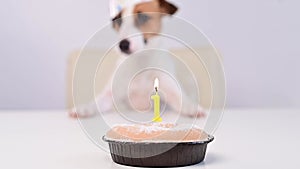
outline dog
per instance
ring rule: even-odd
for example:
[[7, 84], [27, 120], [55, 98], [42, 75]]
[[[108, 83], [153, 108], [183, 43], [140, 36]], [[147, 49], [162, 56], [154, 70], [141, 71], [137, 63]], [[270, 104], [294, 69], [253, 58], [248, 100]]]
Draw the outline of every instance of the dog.
[[[128, 3], [120, 8], [120, 6], [116, 8], [111, 9], [112, 13], [112, 27], [116, 30], [120, 37], [120, 41], [117, 47], [120, 52], [120, 58], [115, 67], [115, 71], [126, 59], [136, 52], [144, 49], [160, 47], [159, 36], [161, 29], [163, 17], [174, 15], [178, 9], [175, 5], [165, 0], [127, 0]], [[181, 111], [183, 115], [194, 117], [204, 117], [205, 113], [199, 103], [195, 111], [190, 109], [191, 105], [180, 105], [181, 98], [188, 99], [189, 98], [184, 92], [180, 93], [172, 79], [165, 74], [158, 71], [148, 71], [142, 75], [144, 76], [138, 76], [131, 82], [132, 84], [130, 88], [129, 96], [121, 95], [124, 101], [136, 110], [143, 111], [149, 110], [152, 106], [149, 102], [149, 91], [153, 91], [153, 84], [155, 77], [165, 82], [160, 84], [159, 89], [164, 92], [164, 96], [162, 99], [168, 107], [177, 112]], [[114, 110], [114, 103], [112, 87], [111, 88], [113, 79], [112, 77], [104, 89], [96, 99], [97, 103], [99, 103], [102, 112], [108, 112]], [[69, 114], [72, 117], [89, 117], [95, 115], [98, 109], [97, 105], [94, 102], [89, 104], [80, 106], [73, 109]], [[169, 71], [177, 71], [171, 59], [168, 62]], [[140, 63], [133, 64], [133, 66], [139, 66], [143, 62], [153, 62], [153, 59], [149, 58], [145, 59], [142, 59]], [[142, 36], [129, 36], [134, 32], [139, 32]]]

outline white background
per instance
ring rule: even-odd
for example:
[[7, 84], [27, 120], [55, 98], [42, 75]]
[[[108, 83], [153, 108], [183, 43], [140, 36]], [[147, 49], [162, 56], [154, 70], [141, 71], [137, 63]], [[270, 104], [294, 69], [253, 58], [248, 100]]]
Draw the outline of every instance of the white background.
[[[227, 107], [248, 107], [252, 108], [263, 107], [300, 107], [300, 70], [299, 66], [300, 40], [300, 0], [294, 0], [178, 0], [173, 1], [181, 8], [177, 15], [188, 20], [204, 31], [223, 55], [227, 84]], [[44, 108], [55, 109], [65, 108], [65, 76], [67, 57], [73, 50], [79, 49], [92, 34], [110, 20], [108, 10], [108, 0], [10, 0], [1, 2], [0, 9], [0, 19], [1, 23], [0, 30], [0, 58], [0, 109], [40, 109]]]

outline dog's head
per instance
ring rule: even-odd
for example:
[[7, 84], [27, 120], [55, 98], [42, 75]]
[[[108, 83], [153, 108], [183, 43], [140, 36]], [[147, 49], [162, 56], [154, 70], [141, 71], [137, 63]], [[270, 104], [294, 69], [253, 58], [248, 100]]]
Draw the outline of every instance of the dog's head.
[[173, 15], [177, 11], [177, 7], [169, 2], [165, 0], [144, 0], [144, 1], [132, 4], [123, 8], [119, 13], [112, 18], [113, 27], [119, 34], [121, 38], [118, 47], [122, 53], [130, 54], [141, 49], [147, 48], [147, 46], [154, 47], [153, 43], [151, 43], [160, 32], [161, 28], [161, 21], [163, 16], [169, 15]]

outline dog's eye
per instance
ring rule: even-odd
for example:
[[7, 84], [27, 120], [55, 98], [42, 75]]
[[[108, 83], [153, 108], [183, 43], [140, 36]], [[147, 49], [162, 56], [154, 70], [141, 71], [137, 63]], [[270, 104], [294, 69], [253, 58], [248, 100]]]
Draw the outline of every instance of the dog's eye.
[[121, 11], [117, 16], [112, 19], [113, 27], [120, 27], [122, 23]]
[[120, 27], [122, 23], [122, 19], [120, 17], [119, 19], [113, 20], [113, 25], [116, 26]]
[[136, 23], [138, 26], [145, 24], [150, 18], [151, 17], [146, 14], [138, 12], [137, 14], [137, 18]]

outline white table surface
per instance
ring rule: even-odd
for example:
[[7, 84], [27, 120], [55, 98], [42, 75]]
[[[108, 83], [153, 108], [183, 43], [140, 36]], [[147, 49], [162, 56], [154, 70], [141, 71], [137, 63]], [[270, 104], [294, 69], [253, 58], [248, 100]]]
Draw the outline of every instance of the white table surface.
[[[81, 129], [79, 123], [75, 120], [68, 118], [64, 111], [0, 111], [0, 169], [41, 169], [70, 169], [113, 169], [132, 168], [113, 163], [108, 153], [100, 149], [89, 140]], [[226, 110], [221, 124], [214, 135], [216, 140], [209, 144], [205, 161], [197, 165], [187, 167], [185, 168], [227, 169], [267, 168], [278, 169], [300, 168], [300, 162], [299, 156], [300, 148], [300, 110], [289, 110], [285, 109], [279, 110], [246, 109], [244, 110]]]

